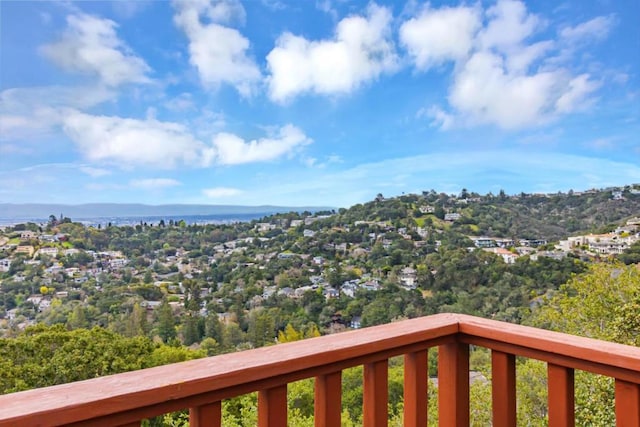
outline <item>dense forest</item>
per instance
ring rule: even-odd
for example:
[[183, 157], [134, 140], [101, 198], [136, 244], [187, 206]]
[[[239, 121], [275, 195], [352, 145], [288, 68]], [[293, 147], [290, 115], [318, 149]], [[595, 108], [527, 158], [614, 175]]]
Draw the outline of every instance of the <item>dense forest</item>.
[[[584, 233], [612, 233], [614, 239], [629, 241], [637, 232], [629, 225], [640, 211], [640, 195], [629, 186], [616, 194], [610, 190], [548, 195], [481, 195], [465, 190], [455, 196], [432, 192], [387, 199], [380, 194], [373, 201], [337, 211], [279, 213], [257, 221], [228, 224], [192, 225], [173, 219], [122, 227], [91, 227], [52, 215], [47, 224], [16, 224], [0, 232], [0, 267], [0, 332], [0, 394], [291, 341], [441, 312], [458, 312], [637, 345], [640, 328], [640, 277], [634, 264], [640, 261], [640, 243], [630, 243], [622, 253], [607, 256], [583, 244], [564, 250], [558, 249], [557, 241]], [[519, 411], [530, 425], [544, 425], [546, 389], [538, 384], [544, 368], [529, 360], [519, 365], [519, 380], [527, 384], [519, 398]], [[580, 403], [589, 392], [577, 385], [578, 417], [584, 425], [609, 425], [601, 404], [612, 396], [611, 383], [585, 375], [578, 383], [599, 391], [598, 399]], [[290, 385], [289, 393], [294, 425], [312, 425], [313, 388], [310, 380]], [[345, 371], [344, 424], [360, 424], [361, 369]], [[225, 425], [252, 425], [254, 394], [225, 403]], [[401, 421], [402, 362], [394, 359], [389, 367], [392, 426]], [[481, 381], [472, 386], [475, 424], [486, 426], [489, 386]], [[490, 379], [489, 355], [479, 349], [472, 354], [472, 367]], [[176, 414], [150, 421], [155, 424], [179, 423], [185, 416]], [[498, 242], [502, 247], [478, 248], [476, 237]], [[430, 369], [435, 376], [436, 354], [430, 355]]]

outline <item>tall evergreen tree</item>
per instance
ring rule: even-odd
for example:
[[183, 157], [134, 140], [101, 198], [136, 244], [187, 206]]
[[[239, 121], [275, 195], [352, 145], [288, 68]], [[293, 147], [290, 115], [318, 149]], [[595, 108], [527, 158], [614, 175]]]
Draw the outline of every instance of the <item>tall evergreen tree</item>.
[[177, 334], [175, 328], [176, 324], [172, 309], [165, 297], [162, 302], [158, 307], [157, 312], [157, 331], [158, 335], [164, 343], [168, 343], [170, 341], [176, 338]]

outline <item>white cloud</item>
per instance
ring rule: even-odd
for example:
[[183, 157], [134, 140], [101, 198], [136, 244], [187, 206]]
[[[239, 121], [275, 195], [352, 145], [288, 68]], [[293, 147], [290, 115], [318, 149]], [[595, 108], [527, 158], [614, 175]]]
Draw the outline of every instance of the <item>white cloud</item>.
[[270, 75], [267, 79], [270, 98], [277, 102], [284, 102], [300, 94], [308, 92], [326, 95], [349, 93], [367, 82], [375, 79], [385, 72], [392, 72], [398, 68], [398, 59], [392, 39], [390, 25], [392, 13], [386, 8], [371, 4], [368, 8], [366, 17], [360, 16], [352, 16], [342, 19], [337, 25], [334, 37], [330, 40], [310, 41], [302, 37], [287, 33], [282, 34], [278, 39], [275, 48], [266, 56]]
[[273, 160], [287, 154], [291, 153], [298, 148], [304, 145], [311, 143], [311, 140], [299, 129], [292, 125], [286, 125], [279, 129], [276, 135], [247, 142], [236, 135], [228, 133], [219, 133], [213, 139], [213, 144], [215, 148], [217, 156], [217, 161], [221, 164], [232, 165]]
[[121, 1], [111, 2], [112, 7], [115, 13], [124, 18], [129, 19], [133, 17], [149, 6], [151, 2], [147, 0], [137, 0], [135, 1]]
[[211, 198], [223, 198], [230, 197], [242, 194], [243, 191], [235, 188], [223, 187], [214, 187], [216, 188], [203, 189], [202, 192], [206, 197]]
[[494, 123], [503, 128], [511, 129], [539, 123], [553, 105], [554, 97], [562, 95], [562, 88], [560, 84], [564, 79], [560, 72], [543, 72], [532, 75], [511, 75], [505, 72], [503, 60], [500, 56], [485, 52], [480, 52], [473, 55], [457, 75], [449, 97], [450, 104], [459, 112], [480, 123]]
[[172, 111], [182, 112], [195, 109], [195, 105], [191, 94], [185, 92], [165, 102], [164, 107]]
[[219, 133], [214, 136], [211, 144], [206, 144], [194, 136], [186, 126], [176, 123], [159, 121], [154, 118], [148, 118], [143, 120], [108, 116], [94, 116], [70, 109], [63, 118], [63, 131], [76, 145], [85, 158], [93, 162], [104, 162], [118, 165], [125, 168], [136, 166], [149, 166], [169, 169], [180, 166], [195, 167], [208, 167], [216, 164], [231, 165], [269, 161], [294, 152], [312, 141], [301, 130], [290, 124], [279, 129], [271, 136], [246, 142], [238, 136], [230, 133]]
[[560, 32], [560, 36], [565, 39], [572, 42], [577, 42], [585, 40], [598, 39], [604, 39], [609, 33], [615, 22], [615, 18], [612, 14], [608, 16], [600, 16], [580, 24], [574, 27], [565, 27]]
[[427, 109], [423, 108], [419, 110], [416, 116], [419, 118], [423, 117], [427, 117], [432, 119], [431, 126], [441, 128], [439, 129], [446, 130], [452, 128], [455, 122], [455, 117], [437, 106], [432, 106]]
[[55, 63], [65, 70], [98, 76], [103, 83], [109, 86], [116, 86], [127, 83], [147, 83], [151, 80], [146, 76], [151, 70], [144, 60], [134, 55], [129, 48], [116, 34], [117, 24], [109, 19], [103, 19], [85, 14], [75, 14], [67, 17], [67, 28], [59, 41], [42, 46], [40, 51]]
[[[35, 150], [26, 147], [13, 144], [0, 144], [0, 153], [9, 155], [12, 154], [33, 154]], [[0, 125], [0, 131], [2, 130], [2, 126]], [[0, 116], [0, 123], [2, 119]]]
[[213, 158], [213, 151], [194, 138], [184, 126], [176, 123], [158, 121], [153, 119], [143, 120], [104, 116], [95, 116], [73, 111], [66, 115], [63, 120], [63, 130], [76, 144], [85, 157], [92, 161], [117, 163], [124, 166], [137, 165], [146, 165], [165, 168], [170, 168], [181, 164], [191, 166], [204, 166], [210, 164]]
[[[4, 115], [0, 115], [0, 135], [6, 136], [11, 133], [18, 129], [29, 127], [31, 124], [31, 120], [28, 118], [23, 116], [8, 114]], [[0, 138], [4, 139], [2, 136]]]
[[287, 6], [285, 3], [278, 0], [261, 0], [262, 5], [273, 11], [279, 11], [283, 10], [287, 8]]
[[555, 44], [553, 41], [547, 40], [526, 46], [522, 46], [506, 55], [506, 69], [511, 73], [526, 73], [532, 63], [533, 63], [545, 55], [549, 51], [554, 48]]
[[315, 5], [317, 9], [321, 11], [330, 15], [334, 21], [337, 21], [338, 15], [338, 11], [334, 8], [331, 0], [316, 0]]
[[537, 27], [541, 26], [542, 22], [537, 16], [527, 12], [525, 4], [521, 1], [509, 0], [499, 0], [495, 5], [488, 9], [486, 14], [490, 19], [488, 25], [483, 29], [479, 35], [480, 46], [484, 49], [490, 49], [492, 48], [504, 51], [520, 46], [522, 42], [534, 33]]
[[590, 79], [588, 74], [583, 74], [574, 78], [569, 81], [566, 89], [557, 100], [555, 104], [555, 110], [559, 113], [569, 113], [585, 107], [590, 103], [588, 96], [598, 88], [600, 84], [591, 80]]
[[[568, 67], [562, 68], [554, 55], [566, 48], [566, 41], [552, 40], [528, 41], [547, 23], [541, 18], [528, 12], [524, 3], [513, 0], [500, 0], [485, 11], [486, 21], [480, 29], [473, 17], [480, 11], [463, 7], [456, 8], [424, 9], [415, 17], [408, 20], [401, 27], [401, 39], [413, 58], [418, 69], [425, 69], [448, 61], [455, 62], [452, 81], [447, 99], [449, 108], [433, 105], [419, 111], [416, 115], [432, 118], [432, 124], [446, 130], [456, 125], [471, 126], [481, 124], [492, 124], [504, 129], [516, 129], [544, 124], [562, 115], [585, 109], [593, 101], [589, 98], [600, 85], [588, 74], [574, 75]], [[585, 31], [579, 26], [565, 31], [566, 37], [573, 37]], [[611, 24], [589, 21], [584, 27], [601, 29]], [[473, 43], [469, 40], [475, 33], [476, 37]], [[445, 48], [440, 45], [448, 40]]]
[[415, 64], [418, 69], [426, 69], [430, 67], [439, 65], [446, 61], [464, 59], [472, 48], [474, 37], [481, 24], [478, 8], [464, 7], [446, 7], [439, 9], [431, 9], [427, 6], [415, 17], [408, 20], [401, 25], [399, 34], [401, 42], [407, 49]]
[[112, 90], [103, 86], [82, 86], [76, 87], [54, 86], [44, 86], [40, 87], [11, 88], [0, 92], [0, 111], [11, 112], [21, 114], [25, 114], [32, 111], [37, 108], [46, 107], [69, 107], [82, 109], [94, 106], [115, 98], [117, 94]]
[[[183, 30], [189, 39], [190, 63], [197, 68], [201, 80], [204, 85], [215, 89], [221, 84], [225, 83], [234, 86], [242, 96], [250, 96], [262, 76], [255, 62], [247, 56], [250, 43], [238, 30], [221, 25], [220, 22], [229, 22], [235, 20], [244, 21], [244, 10], [238, 1], [224, 0], [210, 2], [209, 0], [197, 0], [193, 1], [174, 1], [174, 5], [177, 10], [174, 20], [177, 26]], [[205, 24], [200, 20], [205, 17], [212, 22]]]
[[0, 92], [0, 140], [31, 140], [40, 138], [51, 133], [55, 126], [59, 125], [66, 107], [87, 108], [104, 102], [111, 99], [115, 96], [114, 92], [102, 86], [92, 87], [76, 87], [51, 86], [47, 87], [13, 88]]
[[104, 176], [112, 174], [111, 173], [111, 171], [102, 168], [98, 168], [89, 166], [80, 166], [80, 171], [90, 176], [95, 178]]
[[178, 186], [182, 184], [175, 179], [165, 178], [150, 178], [148, 179], [135, 179], [130, 181], [129, 184], [131, 187], [145, 189], [151, 189], [149, 190], [171, 187]]

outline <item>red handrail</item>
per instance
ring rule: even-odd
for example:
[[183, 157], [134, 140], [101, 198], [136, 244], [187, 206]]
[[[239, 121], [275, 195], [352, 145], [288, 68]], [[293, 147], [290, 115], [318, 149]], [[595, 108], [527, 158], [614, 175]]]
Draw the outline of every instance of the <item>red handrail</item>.
[[0, 396], [0, 426], [90, 425], [95, 426], [138, 425], [142, 419], [190, 407], [191, 426], [220, 426], [220, 401], [255, 391], [259, 392], [259, 427], [286, 426], [286, 384], [305, 378], [316, 378], [315, 421], [317, 426], [339, 426], [340, 408], [340, 374], [343, 369], [364, 364], [364, 426], [387, 426], [387, 359], [405, 354], [405, 426], [424, 426], [426, 421], [427, 348], [439, 346], [439, 421], [441, 426], [466, 426], [469, 422], [469, 343], [492, 349], [494, 410], [494, 426], [515, 426], [515, 354], [548, 362], [553, 401], [549, 407], [550, 425], [573, 425], [573, 369], [580, 369], [616, 378], [616, 418], [619, 425], [640, 427], [640, 348], [632, 347], [458, 314], [440, 314], [360, 330], [203, 359]]

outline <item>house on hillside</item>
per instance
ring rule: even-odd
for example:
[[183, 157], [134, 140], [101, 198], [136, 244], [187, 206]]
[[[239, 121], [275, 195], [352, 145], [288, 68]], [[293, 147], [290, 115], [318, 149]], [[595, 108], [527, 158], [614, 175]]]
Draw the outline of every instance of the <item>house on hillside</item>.
[[444, 219], [445, 221], [449, 221], [452, 222], [460, 219], [461, 218], [461, 214], [459, 213], [447, 213], [446, 215], [445, 213]]
[[507, 249], [501, 248], [497, 247], [499, 248], [486, 248], [482, 250], [484, 250], [495, 254], [499, 256], [503, 259], [505, 263], [509, 264], [513, 264], [519, 256], [518, 254], [513, 253]]
[[399, 277], [401, 286], [409, 290], [416, 289], [417, 285], [417, 271], [410, 267], [406, 267], [401, 270]]
[[475, 246], [479, 248], [489, 248], [497, 246], [494, 240], [494, 239], [486, 237], [475, 237], [469, 236], [469, 238], [473, 241]]
[[58, 252], [58, 248], [52, 247], [43, 247], [39, 249], [38, 253], [41, 255], [45, 255], [54, 257], [57, 256]]
[[16, 254], [25, 254], [32, 258], [33, 255], [35, 250], [33, 246], [27, 245], [18, 245], [15, 251]]
[[34, 232], [29, 230], [25, 230], [20, 233], [20, 239], [22, 240], [26, 240], [33, 239], [37, 237], [37, 234]]

